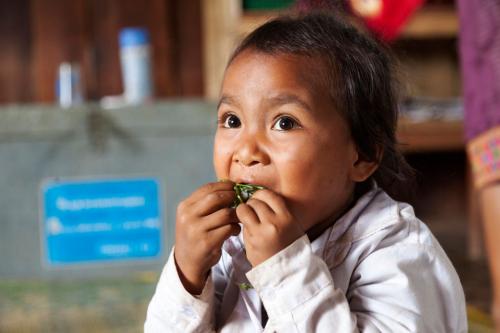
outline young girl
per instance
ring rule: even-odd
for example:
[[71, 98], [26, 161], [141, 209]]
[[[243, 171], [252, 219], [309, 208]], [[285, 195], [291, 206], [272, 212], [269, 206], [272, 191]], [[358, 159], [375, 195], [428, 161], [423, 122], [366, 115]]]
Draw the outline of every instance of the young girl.
[[[214, 164], [217, 178], [227, 180], [204, 185], [178, 205], [176, 223], [176, 242], [149, 307], [145, 327], [146, 332], [420, 332], [467, 332], [464, 296], [459, 279], [447, 256], [426, 226], [416, 218], [410, 205], [392, 200], [389, 195], [404, 181], [410, 169], [396, 148], [395, 137], [397, 110], [389, 59], [383, 48], [336, 17], [318, 13], [304, 16], [280, 18], [266, 23], [247, 37], [234, 52], [225, 73], [218, 110], [218, 126], [214, 146]], [[231, 208], [235, 198], [234, 183], [248, 183], [263, 186], [247, 202]]]

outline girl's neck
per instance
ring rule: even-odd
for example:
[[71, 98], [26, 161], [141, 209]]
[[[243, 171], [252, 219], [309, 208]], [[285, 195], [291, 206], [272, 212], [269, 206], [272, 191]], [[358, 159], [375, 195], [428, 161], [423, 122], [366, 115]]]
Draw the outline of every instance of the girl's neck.
[[306, 233], [311, 243], [316, 239], [326, 230], [330, 227], [342, 216], [353, 207], [360, 197], [370, 190], [370, 186], [368, 182], [364, 182], [356, 185], [353, 192], [350, 196], [349, 200], [347, 200], [344, 206], [322, 222], [316, 224], [309, 229]]

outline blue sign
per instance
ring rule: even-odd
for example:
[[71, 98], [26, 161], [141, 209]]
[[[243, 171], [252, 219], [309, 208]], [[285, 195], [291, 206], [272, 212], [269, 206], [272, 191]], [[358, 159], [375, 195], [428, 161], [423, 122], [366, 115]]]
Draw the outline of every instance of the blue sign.
[[52, 180], [44, 182], [42, 187], [43, 223], [42, 235], [44, 240], [46, 259], [49, 265], [55, 265], [74, 264], [88, 262], [96, 262], [152, 258], [159, 256], [161, 248], [161, 225], [159, 187], [157, 179], [124, 179], [73, 181]]

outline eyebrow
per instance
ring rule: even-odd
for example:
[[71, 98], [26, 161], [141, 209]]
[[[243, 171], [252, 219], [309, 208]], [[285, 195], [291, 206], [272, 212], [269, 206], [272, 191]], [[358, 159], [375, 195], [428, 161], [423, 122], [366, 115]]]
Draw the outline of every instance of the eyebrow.
[[311, 108], [308, 103], [304, 101], [299, 97], [293, 94], [288, 94], [284, 93], [286, 94], [279, 94], [275, 96], [268, 98], [269, 102], [271, 106], [278, 106], [288, 104], [295, 104], [309, 111]]
[[[267, 98], [268, 103], [273, 107], [288, 104], [294, 104], [298, 105], [307, 110], [311, 110], [311, 107], [304, 101], [297, 96], [292, 94], [288, 94], [284, 93], [285, 94], [280, 94]], [[217, 105], [217, 109], [223, 104], [233, 105], [240, 106], [236, 98], [232, 96], [226, 95], [222, 95]]]
[[232, 96], [226, 95], [222, 95], [217, 105], [217, 109], [219, 109], [222, 104], [234, 105], [239, 106], [239, 104], [236, 98]]

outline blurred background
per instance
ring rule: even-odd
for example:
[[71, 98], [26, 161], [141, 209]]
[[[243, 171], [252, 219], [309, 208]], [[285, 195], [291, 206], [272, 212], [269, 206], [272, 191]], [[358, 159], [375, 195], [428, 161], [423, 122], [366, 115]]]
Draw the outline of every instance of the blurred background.
[[[247, 33], [270, 18], [293, 9], [296, 4], [291, 0], [208, 0], [204, 1], [158, 0], [0, 0], [0, 232], [0, 332], [141, 332], [147, 305], [173, 242], [175, 208], [180, 200], [201, 184], [213, 180], [211, 149], [216, 120], [215, 102], [226, 62], [234, 46]], [[463, 113], [457, 39], [459, 23], [454, 0], [428, 0], [412, 9], [387, 41], [399, 62], [404, 94], [398, 136], [409, 162], [418, 171], [415, 195], [405, 198], [414, 205], [418, 216], [430, 226], [457, 268], [466, 292], [471, 332], [493, 332], [489, 311], [491, 292], [487, 263], [484, 256], [481, 228], [469, 179], [463, 132]], [[362, 29], [370, 29], [359, 15], [351, 13], [352, 21]]]

